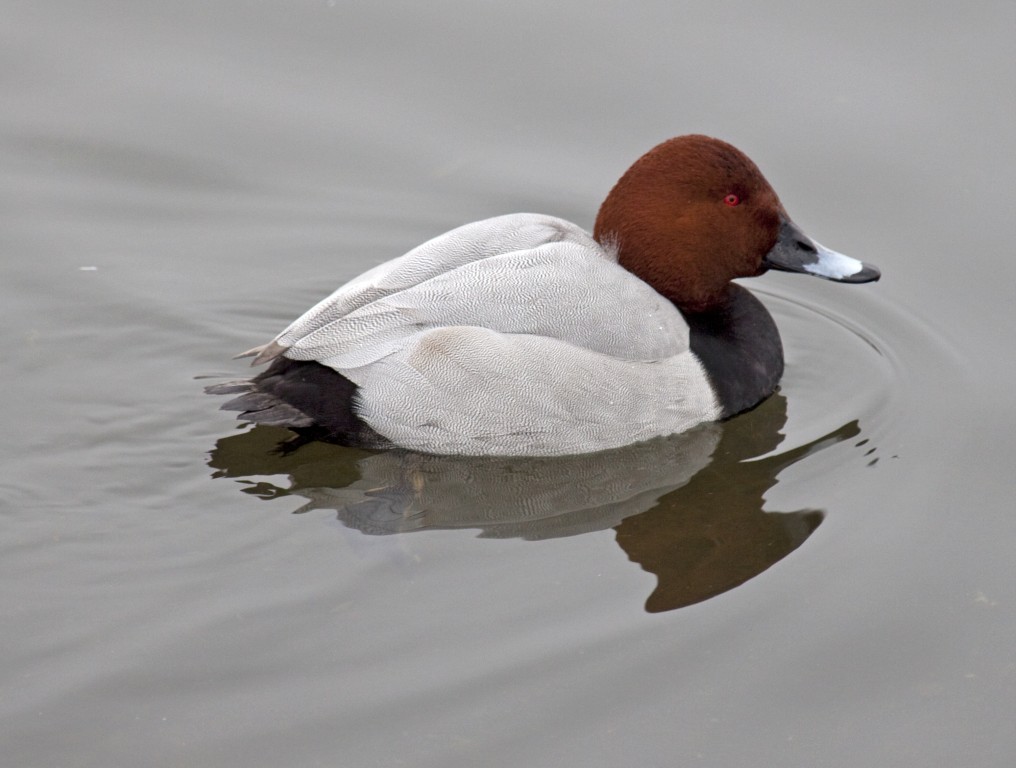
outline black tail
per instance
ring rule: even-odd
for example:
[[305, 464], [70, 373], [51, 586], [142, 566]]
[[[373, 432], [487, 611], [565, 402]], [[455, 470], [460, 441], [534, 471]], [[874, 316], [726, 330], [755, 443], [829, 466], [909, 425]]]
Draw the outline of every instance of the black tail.
[[238, 418], [245, 421], [288, 428], [300, 434], [305, 434], [345, 445], [372, 448], [389, 447], [390, 443], [359, 418], [355, 412], [356, 385], [338, 372], [315, 361], [298, 361], [280, 357], [275, 359], [267, 370], [250, 380], [224, 382], [206, 387], [206, 393], [218, 395], [233, 394], [240, 395], [222, 405], [221, 409], [240, 411]]

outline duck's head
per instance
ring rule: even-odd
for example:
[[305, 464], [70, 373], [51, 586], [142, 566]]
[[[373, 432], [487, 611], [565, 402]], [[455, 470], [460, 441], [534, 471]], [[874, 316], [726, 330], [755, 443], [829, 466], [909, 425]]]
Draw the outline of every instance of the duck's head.
[[646, 153], [622, 176], [601, 205], [593, 234], [602, 245], [617, 248], [620, 264], [686, 311], [699, 312], [722, 304], [732, 278], [757, 276], [771, 269], [798, 272], [844, 282], [870, 282], [881, 277], [877, 268], [830, 250], [807, 237], [788, 216], [776, 194], [755, 164], [734, 146], [706, 136], [690, 135], [670, 139]]

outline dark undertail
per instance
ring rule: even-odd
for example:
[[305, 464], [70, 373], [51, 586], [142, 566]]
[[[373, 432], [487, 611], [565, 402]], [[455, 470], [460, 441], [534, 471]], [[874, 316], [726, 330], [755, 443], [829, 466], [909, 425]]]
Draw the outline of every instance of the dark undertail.
[[690, 327], [690, 346], [705, 368], [723, 409], [723, 419], [754, 407], [775, 391], [784, 369], [783, 349], [778, 330], [770, 314], [756, 297], [743, 287], [732, 283], [727, 301], [720, 307], [701, 313], [685, 313]]
[[260, 424], [284, 427], [296, 432], [304, 441], [317, 439], [356, 447], [379, 448], [390, 447], [391, 443], [359, 418], [355, 411], [356, 385], [338, 372], [315, 361], [298, 361], [280, 357], [275, 359], [267, 370], [250, 380], [229, 382], [206, 387], [206, 393], [219, 395], [234, 394], [239, 395], [221, 406], [223, 410], [240, 410], [239, 419]]

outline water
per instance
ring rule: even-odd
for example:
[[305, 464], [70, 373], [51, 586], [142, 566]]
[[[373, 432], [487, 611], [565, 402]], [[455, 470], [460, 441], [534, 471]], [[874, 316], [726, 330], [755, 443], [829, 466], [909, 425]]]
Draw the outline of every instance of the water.
[[[0, 308], [7, 438], [0, 449], [0, 732], [10, 765], [505, 765], [1009, 765], [1016, 743], [1011, 723], [1016, 694], [1013, 480], [1013, 212], [1004, 199], [1014, 173], [1014, 6], [985, 2], [939, 11], [915, 4], [809, 8], [777, 3], [691, 10], [660, 2], [591, 8], [583, 4], [132, 3], [35, 4], [3, 2], [0, 139]], [[695, 130], [731, 140], [760, 164], [795, 219], [823, 243], [883, 268], [877, 286], [844, 286], [779, 274], [746, 283], [769, 305], [783, 334], [788, 364], [780, 395], [746, 416], [681, 437], [586, 459], [507, 462], [439, 459], [308, 446], [286, 457], [270, 453], [284, 432], [236, 425], [194, 377], [243, 374], [229, 356], [264, 340], [343, 280], [451, 226], [495, 213], [535, 209], [590, 225], [602, 195], [634, 158], [665, 137]]]

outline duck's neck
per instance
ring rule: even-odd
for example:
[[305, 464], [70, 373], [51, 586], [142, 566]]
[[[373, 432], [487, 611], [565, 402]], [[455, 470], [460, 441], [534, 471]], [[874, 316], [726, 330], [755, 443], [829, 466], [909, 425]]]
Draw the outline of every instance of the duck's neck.
[[702, 361], [723, 409], [722, 417], [727, 418], [755, 406], [775, 391], [784, 369], [782, 344], [773, 318], [758, 299], [741, 286], [731, 284], [722, 303], [706, 311], [683, 313], [689, 323], [691, 351]]

